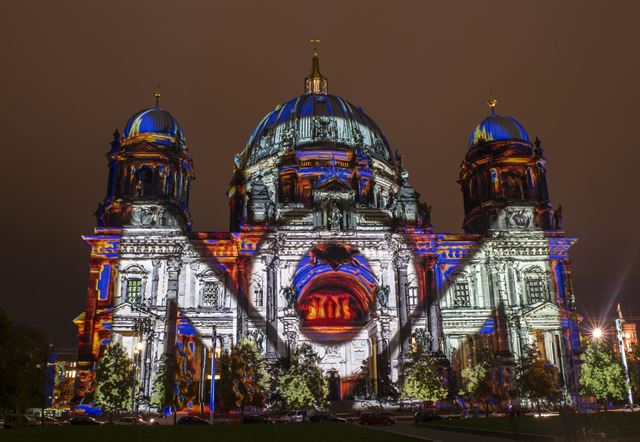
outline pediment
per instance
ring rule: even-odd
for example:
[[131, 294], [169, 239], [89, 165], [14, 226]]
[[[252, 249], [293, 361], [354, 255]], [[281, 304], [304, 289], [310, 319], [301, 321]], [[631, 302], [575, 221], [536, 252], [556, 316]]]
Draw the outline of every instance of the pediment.
[[134, 312], [130, 303], [124, 302], [114, 307], [113, 311], [114, 317], [124, 317], [133, 315]]
[[523, 318], [528, 320], [543, 319], [557, 318], [559, 321], [560, 317], [560, 309], [554, 303], [546, 302], [539, 305], [533, 307], [525, 311], [522, 316]]
[[347, 191], [351, 190], [351, 186], [346, 182], [336, 176], [332, 176], [326, 180], [317, 182], [315, 188], [316, 190], [328, 192], [340, 192]]

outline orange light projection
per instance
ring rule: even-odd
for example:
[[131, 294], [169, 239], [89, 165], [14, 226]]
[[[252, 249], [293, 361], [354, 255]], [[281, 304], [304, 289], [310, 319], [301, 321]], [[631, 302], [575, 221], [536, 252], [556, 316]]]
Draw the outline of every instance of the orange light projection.
[[316, 325], [363, 321], [364, 316], [361, 307], [355, 298], [351, 293], [345, 292], [338, 289], [325, 288], [306, 295], [303, 300], [300, 310], [305, 321], [308, 325]]

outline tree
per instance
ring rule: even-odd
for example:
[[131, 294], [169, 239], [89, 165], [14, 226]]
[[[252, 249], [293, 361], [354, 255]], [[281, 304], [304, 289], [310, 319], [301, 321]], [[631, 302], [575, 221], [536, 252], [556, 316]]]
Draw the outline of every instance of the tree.
[[634, 400], [634, 403], [640, 399], [640, 342], [635, 342], [631, 347], [630, 351], [627, 354], [627, 362], [629, 374], [630, 381]]
[[243, 338], [237, 347], [233, 347], [230, 352], [223, 354], [220, 359], [220, 380], [217, 384], [218, 397], [224, 408], [228, 409], [239, 406], [243, 417], [245, 407], [251, 405], [259, 407], [264, 406], [269, 390], [269, 374], [266, 369], [266, 364], [263, 357], [254, 340], [247, 338]]
[[561, 390], [559, 384], [559, 374], [557, 369], [552, 365], [541, 358], [536, 348], [532, 346], [528, 346], [523, 349], [523, 353], [516, 367], [517, 381], [518, 390], [521, 396], [527, 398], [535, 404], [539, 416], [541, 413], [541, 404], [545, 401], [556, 402], [560, 400], [561, 394]]
[[286, 407], [292, 409], [317, 408], [321, 408], [327, 405], [328, 384], [321, 369], [318, 364], [320, 359], [309, 344], [303, 344], [292, 354], [289, 367], [282, 370], [278, 380], [277, 387], [279, 393]]
[[624, 375], [623, 369], [612, 350], [603, 342], [599, 340], [595, 340], [588, 345], [582, 356], [583, 362], [580, 373], [581, 393], [595, 396], [597, 400], [603, 402], [606, 411], [608, 408], [608, 401], [611, 399], [624, 399], [626, 382]]
[[509, 385], [510, 381], [510, 374], [501, 362], [498, 356], [493, 353], [488, 348], [479, 353], [478, 363], [469, 366], [463, 369], [461, 374], [462, 380], [462, 387], [460, 393], [463, 396], [469, 398], [477, 403], [483, 404], [485, 408], [485, 414], [488, 418], [489, 412], [489, 404], [502, 402], [508, 398]]
[[48, 350], [46, 342], [42, 335], [38, 332], [28, 328], [15, 325], [4, 311], [0, 308], [0, 411], [19, 411], [31, 407], [42, 407], [44, 399], [45, 371]]
[[168, 407], [174, 407], [175, 373], [176, 368], [175, 357], [169, 354], [165, 353], [161, 359], [156, 372], [152, 387], [152, 393], [150, 403], [160, 411]]
[[400, 389], [402, 397], [412, 399], [416, 399], [422, 401], [436, 401], [446, 398], [448, 393], [443, 383], [442, 369], [439, 365], [435, 357], [429, 354], [417, 350], [412, 352], [409, 361], [403, 364], [401, 371]]
[[119, 342], [108, 346], [96, 364], [95, 368], [97, 385], [96, 390], [95, 401], [98, 406], [109, 412], [110, 416], [110, 422], [113, 413], [131, 409], [134, 377], [134, 371], [133, 362], [127, 355], [124, 347]]

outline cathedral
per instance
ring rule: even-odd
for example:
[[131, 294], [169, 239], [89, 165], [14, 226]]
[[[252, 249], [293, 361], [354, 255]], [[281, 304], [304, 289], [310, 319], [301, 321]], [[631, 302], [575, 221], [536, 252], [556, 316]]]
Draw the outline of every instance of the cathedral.
[[314, 51], [311, 74], [304, 80], [304, 94], [278, 105], [257, 124], [244, 149], [236, 155], [229, 189], [230, 223], [229, 232], [194, 232], [188, 203], [195, 169], [182, 127], [170, 112], [161, 108], [159, 93], [154, 107], [136, 112], [114, 137], [108, 154], [107, 193], [96, 212], [97, 227], [82, 239], [90, 246], [90, 267], [86, 308], [75, 320], [79, 343], [77, 394], [82, 397], [93, 389], [93, 366], [106, 344], [120, 341], [138, 366], [139, 399], [152, 397], [154, 376], [164, 354], [178, 358], [182, 408], [204, 401], [211, 355], [230, 350], [243, 337], [253, 338], [267, 360], [288, 357], [297, 346], [308, 342], [318, 354], [330, 386], [330, 400], [352, 398], [355, 383], [364, 371], [374, 392], [383, 395], [398, 378], [399, 364], [416, 348], [442, 356], [455, 374], [478, 358], [478, 347], [490, 347], [511, 368], [529, 344], [560, 371], [566, 401], [571, 401], [576, 376], [575, 357], [579, 343], [568, 250], [576, 240], [564, 235], [561, 207], [553, 208], [547, 186], [546, 161], [539, 139], [531, 141], [525, 128], [516, 119], [496, 113], [496, 100], [489, 100], [489, 114], [472, 130], [458, 177], [464, 202], [463, 233], [439, 233], [431, 227], [431, 208], [411, 186], [409, 171], [397, 151], [393, 150], [379, 126], [359, 107], [329, 92], [328, 81], [320, 72], [318, 54]]

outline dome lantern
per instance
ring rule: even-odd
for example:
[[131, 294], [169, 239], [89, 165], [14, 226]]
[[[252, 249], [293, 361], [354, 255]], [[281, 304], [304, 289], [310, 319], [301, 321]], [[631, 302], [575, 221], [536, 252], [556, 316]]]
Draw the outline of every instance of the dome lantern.
[[320, 94], [324, 95], [328, 94], [328, 80], [320, 72], [317, 45], [320, 41], [319, 39], [311, 39], [310, 42], [314, 45], [311, 74], [305, 78], [305, 94]]

